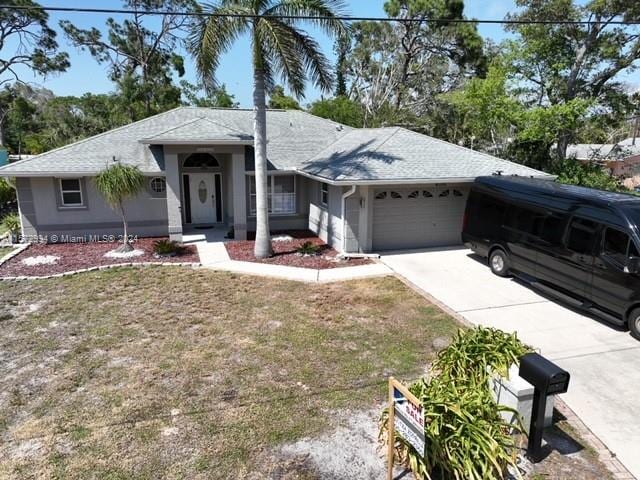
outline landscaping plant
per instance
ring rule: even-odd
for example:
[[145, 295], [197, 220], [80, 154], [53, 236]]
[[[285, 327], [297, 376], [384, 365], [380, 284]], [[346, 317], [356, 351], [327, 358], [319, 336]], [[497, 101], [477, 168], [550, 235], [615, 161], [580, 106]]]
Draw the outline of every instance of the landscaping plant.
[[301, 255], [316, 255], [320, 252], [320, 247], [316, 244], [310, 241], [306, 241], [296, 249], [296, 252]]
[[141, 171], [135, 166], [118, 163], [114, 163], [108, 167], [96, 176], [96, 184], [97, 188], [105, 198], [107, 202], [112, 208], [120, 213], [123, 224], [123, 245], [115, 251], [122, 253], [131, 252], [133, 248], [130, 243], [128, 235], [128, 228], [124, 206], [124, 202], [127, 198], [136, 196], [144, 188], [145, 178]]
[[166, 239], [155, 241], [153, 246], [154, 252], [157, 256], [174, 256], [183, 253], [184, 247], [177, 242]]
[[[500, 412], [506, 411], [517, 413], [509, 407], [498, 405], [493, 396], [490, 385], [492, 371], [507, 377], [510, 366], [531, 350], [518, 340], [515, 334], [508, 334], [496, 329], [479, 327], [471, 330], [459, 331], [452, 344], [439, 353], [431, 368], [430, 379], [422, 378], [411, 385], [408, 389], [422, 401], [425, 419], [425, 453], [418, 452], [400, 436], [396, 435], [396, 458], [420, 479], [442, 478], [453, 478], [457, 480], [487, 480], [504, 478], [508, 466], [516, 466], [517, 450], [513, 432], [522, 432], [522, 425], [513, 425], [503, 419]], [[388, 411], [384, 410], [381, 420], [380, 440], [386, 438]]]
[[2, 221], [2, 229], [8, 231], [10, 234], [12, 241], [20, 235], [21, 229], [21, 222], [18, 213], [12, 213], [5, 216]]

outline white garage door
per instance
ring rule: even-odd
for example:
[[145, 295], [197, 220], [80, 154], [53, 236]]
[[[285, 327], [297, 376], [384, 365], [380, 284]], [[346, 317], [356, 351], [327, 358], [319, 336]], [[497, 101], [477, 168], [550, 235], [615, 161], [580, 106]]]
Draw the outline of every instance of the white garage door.
[[427, 186], [412, 188], [379, 188], [374, 191], [373, 234], [373, 250], [403, 249], [455, 245], [460, 243], [463, 217], [469, 188], [458, 186], [434, 187]]

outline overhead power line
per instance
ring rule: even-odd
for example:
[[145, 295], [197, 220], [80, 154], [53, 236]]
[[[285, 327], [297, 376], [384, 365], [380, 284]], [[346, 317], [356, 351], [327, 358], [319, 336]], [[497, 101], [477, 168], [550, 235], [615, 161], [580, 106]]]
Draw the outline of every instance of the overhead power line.
[[[290, 20], [340, 20], [348, 22], [362, 21], [408, 23], [440, 23], [444, 24], [457, 23], [497, 24], [518, 25], [536, 24], [543, 25], [586, 25], [598, 23], [593, 21], [585, 20], [515, 20], [505, 19], [501, 20], [491, 19], [449, 19], [445, 18], [431, 19], [388, 17], [342, 16], [332, 16], [274, 15], [274, 18]], [[181, 12], [170, 10], [143, 10], [67, 7], [6, 5], [0, 5], [0, 10], [10, 9], [19, 10], [34, 10], [50, 12], [84, 13], [99, 14], [139, 14], [165, 16], [172, 16], [179, 15], [197, 17], [212, 17], [245, 18], [253, 19], [262, 17], [261, 15], [251, 14], [215, 14], [204, 12], [187, 11]], [[608, 21], [606, 25], [620, 25], [627, 26], [640, 25], [640, 19], [636, 20], [616, 20]]]

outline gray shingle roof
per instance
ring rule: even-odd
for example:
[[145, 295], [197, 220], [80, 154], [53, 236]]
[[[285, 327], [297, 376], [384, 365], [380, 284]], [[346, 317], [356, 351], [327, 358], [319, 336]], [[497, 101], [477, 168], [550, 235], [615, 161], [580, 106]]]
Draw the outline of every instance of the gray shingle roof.
[[[296, 170], [332, 181], [467, 179], [492, 174], [500, 169], [505, 175], [542, 176], [542, 172], [401, 128], [355, 129], [299, 111], [268, 110], [267, 118], [268, 158], [275, 167], [282, 170]], [[0, 176], [60, 175], [65, 174], [92, 175], [104, 169], [114, 157], [124, 163], [136, 165], [146, 174], [160, 173], [164, 164], [162, 149], [155, 146], [167, 143], [239, 142], [244, 144], [253, 138], [253, 110], [182, 107], [104, 133], [58, 149], [0, 168]]]
[[187, 143], [191, 142], [204, 143], [208, 142], [212, 143], [219, 142], [249, 142], [253, 141], [253, 136], [242, 131], [222, 125], [204, 117], [202, 117], [188, 121], [181, 125], [169, 129], [165, 131], [141, 140], [139, 142], [152, 145], [154, 144]]
[[[177, 138], [176, 131], [195, 143], [236, 138], [240, 143], [253, 137], [253, 110], [181, 107], [42, 154], [27, 160], [13, 163], [0, 169], [0, 175], [11, 175], [94, 174], [102, 170], [114, 157], [123, 163], [136, 165], [145, 173], [162, 173], [163, 159], [158, 157], [158, 150], [143, 142], [157, 136], [157, 144]], [[328, 120], [322, 119], [300, 111], [268, 110], [267, 117], [268, 154], [271, 162], [279, 169], [291, 169], [311, 157], [351, 129]], [[210, 139], [211, 134], [220, 138]]]
[[499, 169], [504, 175], [537, 176], [547, 176], [541, 172], [522, 165], [511, 162], [399, 127], [353, 130], [321, 152], [301, 167], [301, 171], [333, 181], [392, 180], [396, 181], [409, 180], [466, 179], [495, 174]]

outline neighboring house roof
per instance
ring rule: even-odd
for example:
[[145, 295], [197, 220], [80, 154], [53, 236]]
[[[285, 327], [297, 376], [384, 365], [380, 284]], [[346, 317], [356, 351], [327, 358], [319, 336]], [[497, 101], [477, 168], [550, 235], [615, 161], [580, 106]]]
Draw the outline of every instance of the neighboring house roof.
[[567, 146], [567, 157], [573, 157], [579, 160], [622, 160], [631, 156], [640, 155], [640, 139], [633, 145], [633, 139], [629, 138], [615, 144], [575, 144]]
[[373, 129], [359, 129], [351, 131], [322, 151], [300, 168], [301, 172], [335, 181], [369, 181], [376, 180], [391, 181], [467, 179], [494, 174], [498, 171], [505, 175], [536, 176], [548, 176], [540, 171], [399, 127]]
[[[296, 110], [267, 110], [268, 161], [279, 170], [292, 170], [331, 182], [364, 182], [471, 179], [500, 171], [505, 175], [548, 176], [536, 170], [398, 127], [370, 129], [355, 129]], [[182, 107], [154, 116], [1, 168], [0, 176], [93, 175], [102, 170], [115, 158], [123, 163], [136, 165], [146, 174], [162, 173], [164, 165], [163, 150], [158, 145], [222, 143], [251, 144], [253, 139], [253, 110]]]

